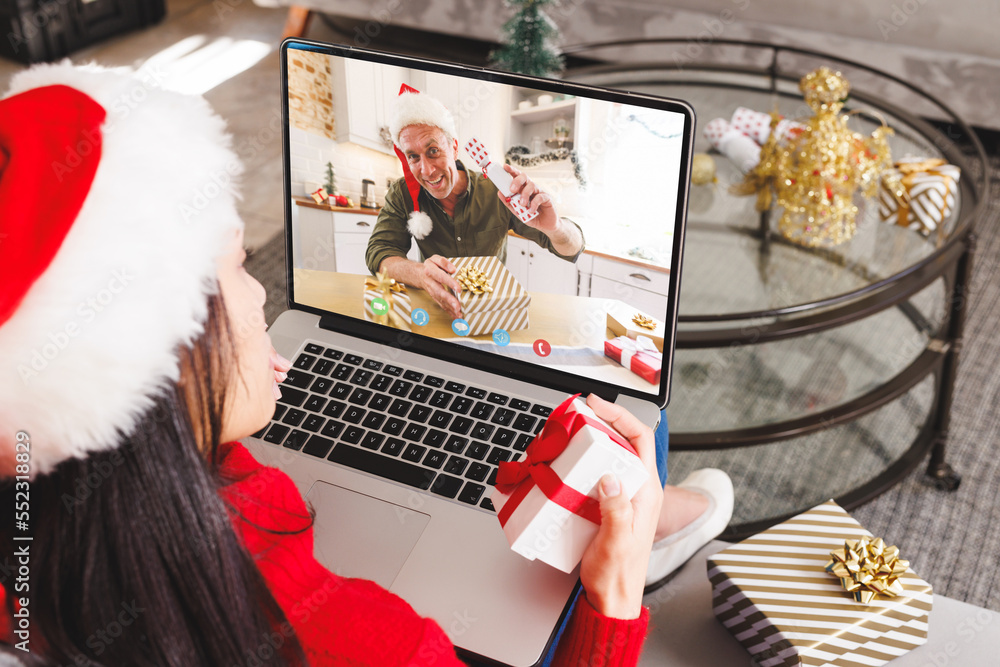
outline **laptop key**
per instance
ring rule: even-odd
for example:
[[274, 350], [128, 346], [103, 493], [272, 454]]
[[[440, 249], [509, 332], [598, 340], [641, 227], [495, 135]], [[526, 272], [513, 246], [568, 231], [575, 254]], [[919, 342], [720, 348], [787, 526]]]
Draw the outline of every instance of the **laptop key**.
[[343, 356], [343, 352], [338, 350], [332, 349], [326, 349], [323, 353], [323, 357], [335, 360], [340, 360]]
[[420, 382], [425, 376], [421, 373], [416, 371], [410, 370], [406, 370], [402, 376], [406, 379], [415, 382]]
[[311, 384], [310, 391], [320, 394], [327, 394], [334, 385], [335, 383], [331, 378], [319, 377]]
[[325, 458], [331, 449], [334, 443], [331, 439], [315, 435], [312, 435], [302, 450], [305, 453], [320, 458]]
[[303, 407], [306, 410], [318, 413], [322, 411], [327, 402], [327, 399], [320, 396], [312, 395], [306, 402]]
[[499, 405], [506, 405], [509, 399], [507, 396], [495, 392], [491, 392], [486, 399], [490, 402]]
[[531, 413], [542, 417], [546, 418], [552, 413], [552, 408], [538, 404], [536, 404], [530, 409]]
[[523, 452], [534, 439], [531, 434], [521, 433], [517, 437], [512, 446], [514, 450]]
[[345, 428], [342, 436], [342, 440], [352, 444], [356, 444], [360, 441], [364, 434], [364, 429], [358, 426], [350, 425]]
[[427, 376], [423, 379], [424, 383], [433, 387], [442, 387], [445, 383], [444, 379], [439, 377], [433, 376]]
[[464, 415], [470, 410], [474, 402], [472, 399], [462, 396], [458, 396], [452, 402], [449, 409], [453, 412]]
[[365, 448], [375, 450], [380, 448], [385, 438], [383, 434], [375, 432], [368, 432], [361, 441], [360, 445]]
[[531, 404], [527, 401], [519, 399], [512, 399], [510, 402], [509, 407], [515, 410], [526, 411], [530, 408]]
[[419, 441], [420, 439], [426, 431], [426, 427], [418, 424], [409, 424], [402, 436], [407, 440], [415, 442]]
[[425, 385], [417, 385], [412, 391], [409, 396], [410, 399], [421, 403], [427, 400], [429, 396], [433, 393], [433, 389]]
[[499, 428], [495, 433], [491, 441], [494, 444], [506, 447], [509, 447], [513, 441], [515, 432], [508, 429]]
[[483, 460], [490, 450], [490, 445], [483, 442], [474, 441], [465, 453], [466, 456], [478, 460]]
[[296, 359], [293, 365], [296, 368], [304, 371], [308, 371], [316, 360], [316, 356], [304, 353], [301, 353]]
[[402, 458], [419, 463], [427, 449], [422, 446], [414, 444], [409, 444], [403, 452]]
[[337, 366], [331, 374], [334, 379], [343, 380], [348, 379], [353, 371], [352, 366], [342, 363], [337, 365]]
[[422, 405], [414, 405], [408, 416], [409, 420], [422, 423], [425, 422], [430, 415], [432, 411], [429, 407]]
[[318, 432], [323, 426], [326, 420], [322, 417], [314, 414], [309, 414], [306, 418], [302, 425], [302, 428], [313, 433]]
[[472, 462], [467, 471], [464, 477], [477, 481], [481, 481], [485, 480], [490, 470], [490, 466], [479, 462]]
[[383, 372], [389, 375], [397, 377], [401, 375], [403, 371], [401, 367], [393, 365], [387, 365], [383, 368]]
[[458, 454], [464, 450], [469, 441], [468, 439], [457, 435], [451, 435], [448, 439], [444, 446], [444, 450]]
[[384, 414], [377, 412], [369, 412], [361, 424], [366, 428], [376, 430], [380, 428], [386, 417]]
[[404, 420], [397, 417], [389, 417], [382, 428], [382, 431], [391, 435], [397, 435], [401, 433], [406, 424]]
[[357, 405], [365, 405], [374, 393], [369, 390], [361, 388], [355, 388], [348, 401]]
[[490, 497], [485, 497], [480, 504], [480, 507], [495, 512], [495, 508]]
[[515, 415], [515, 411], [505, 408], [498, 408], [494, 414], [491, 420], [492, 423], [498, 424], [504, 426], [508, 425], [512, 422]]
[[286, 438], [283, 444], [284, 447], [297, 450], [301, 449], [309, 437], [310, 434], [304, 431], [297, 430], [293, 430]]
[[324, 349], [323, 347], [317, 344], [313, 343], [307, 343], [304, 348], [305, 352], [312, 355], [319, 355], [323, 353]]
[[338, 382], [333, 388], [330, 393], [330, 397], [345, 399], [349, 397], [354, 388], [350, 385], [343, 382]]
[[379, 392], [383, 392], [387, 390], [389, 386], [391, 386], [393, 379], [391, 376], [383, 374], [377, 374], [369, 386], [372, 389]]
[[482, 420], [487, 420], [494, 410], [494, 406], [484, 402], [478, 402], [469, 415], [475, 419]]
[[344, 362], [356, 366], [360, 365], [364, 360], [361, 356], [354, 354], [347, 354], [344, 358]]
[[464, 434], [468, 433], [474, 422], [472, 419], [465, 417], [456, 417], [453, 422], [449, 430], [455, 433]]
[[344, 423], [333, 419], [329, 419], [321, 431], [322, 435], [329, 438], [336, 439], [339, 437], [345, 426]]
[[490, 424], [483, 422], [477, 422], [471, 432], [471, 437], [482, 440], [488, 440], [493, 433], [496, 427]]
[[403, 451], [406, 445], [404, 441], [398, 438], [389, 437], [386, 441], [381, 450], [384, 453], [393, 456], [399, 456]]
[[498, 470], [497, 468], [493, 468], [491, 472], [487, 481], [487, 484], [491, 486], [495, 486], [497, 478]]
[[322, 411], [325, 416], [334, 418], [338, 418], [343, 412], [346, 406], [344, 403], [337, 401], [330, 401], [324, 410]]
[[406, 415], [412, 405], [410, 402], [400, 399], [395, 399], [388, 410], [389, 414], [402, 417]]
[[444, 469], [444, 472], [456, 475], [461, 475], [465, 470], [470, 460], [457, 456], [453, 455], [449, 457]]
[[354, 373], [350, 380], [351, 383], [356, 385], [363, 386], [367, 385], [373, 375], [373, 372], [361, 369], [357, 369]]
[[518, 430], [530, 433], [532, 432], [536, 422], [537, 422], [537, 418], [523, 413], [518, 416], [514, 422], [513, 427]]
[[401, 380], [397, 379], [390, 390], [390, 393], [395, 396], [405, 398], [412, 387], [412, 383], [405, 380]]
[[370, 359], [363, 362], [363, 368], [370, 369], [368, 370], [378, 371], [382, 369], [383, 363], [375, 360]]
[[435, 392], [430, 401], [430, 405], [440, 408], [444, 408], [448, 406], [453, 396], [453, 395], [442, 390], [440, 390]]
[[267, 429], [267, 425], [265, 427], [254, 433], [250, 436], [256, 439], [260, 439], [264, 434]]
[[431, 488], [432, 492], [448, 498], [455, 498], [462, 485], [462, 479], [443, 474], [439, 474], [435, 479]]
[[494, 465], [498, 464], [502, 461], [509, 461], [512, 454], [510, 450], [499, 447], [494, 447], [487, 458], [487, 463], [494, 464]]
[[429, 421], [429, 425], [439, 428], [445, 428], [450, 422], [452, 418], [451, 414], [442, 410], [435, 410]]
[[336, 363], [332, 360], [328, 359], [319, 359], [312, 369], [312, 372], [318, 375], [326, 376], [336, 367]]
[[373, 474], [394, 481], [421, 489], [429, 489], [433, 478], [433, 473], [421, 467], [396, 459], [362, 449], [345, 445], [341, 443], [334, 447], [327, 459], [355, 469]]
[[465, 385], [457, 382], [452, 381], [448, 381], [445, 386], [445, 390], [456, 393], [462, 393], [465, 389]]
[[367, 411], [360, 407], [351, 405], [353, 406], [348, 406], [342, 417], [344, 421], [354, 424], [359, 424], [364, 418]]
[[282, 423], [288, 424], [292, 426], [298, 426], [307, 415], [304, 411], [292, 408], [286, 414], [282, 420]]
[[271, 419], [274, 421], [279, 421], [287, 409], [287, 406], [283, 405], [280, 403], [276, 403], [274, 413]]
[[458, 495], [458, 500], [475, 506], [478, 503], [484, 492], [486, 487], [482, 485], [471, 482], [466, 482], [462, 490]]
[[435, 429], [431, 429], [426, 435], [423, 440], [423, 444], [428, 445], [432, 447], [439, 448], [443, 445], [447, 435], [445, 432]]
[[385, 394], [375, 394], [373, 398], [369, 401], [368, 407], [375, 410], [384, 411], [389, 407], [392, 401], [391, 397]]
[[475, 387], [468, 387], [466, 390], [466, 395], [471, 397], [474, 399], [484, 399], [488, 393], [483, 389]]
[[307, 389], [315, 377], [311, 374], [297, 369], [292, 368], [287, 372], [287, 376], [285, 380], [281, 385], [283, 387], [296, 387], [300, 389]]
[[262, 440], [274, 444], [280, 444], [284, 441], [285, 437], [290, 430], [288, 426], [284, 426], [280, 424], [272, 424], [270, 428], [264, 436]]
[[433, 449], [428, 451], [422, 462], [426, 466], [436, 469], [440, 469], [445, 462], [446, 456], [443, 452]]

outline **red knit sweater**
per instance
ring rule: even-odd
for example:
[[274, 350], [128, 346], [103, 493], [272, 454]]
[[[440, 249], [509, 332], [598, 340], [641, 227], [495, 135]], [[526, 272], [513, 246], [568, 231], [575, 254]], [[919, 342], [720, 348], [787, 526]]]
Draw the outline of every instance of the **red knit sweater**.
[[[405, 601], [371, 581], [341, 578], [323, 567], [314, 559], [312, 527], [297, 534], [275, 534], [259, 528], [287, 531], [303, 527], [309, 522], [306, 505], [290, 477], [275, 468], [261, 466], [240, 443], [229, 443], [220, 449], [222, 473], [237, 481], [223, 488], [221, 494], [235, 510], [232, 515], [234, 528], [252, 554], [291, 627], [276, 629], [287, 637], [294, 630], [312, 665], [461, 665], [447, 636], [433, 620], [420, 617]], [[648, 611], [644, 608], [638, 619], [624, 621], [601, 616], [582, 595], [557, 648], [556, 665], [590, 664], [595, 657], [608, 667], [636, 665], [648, 625]]]

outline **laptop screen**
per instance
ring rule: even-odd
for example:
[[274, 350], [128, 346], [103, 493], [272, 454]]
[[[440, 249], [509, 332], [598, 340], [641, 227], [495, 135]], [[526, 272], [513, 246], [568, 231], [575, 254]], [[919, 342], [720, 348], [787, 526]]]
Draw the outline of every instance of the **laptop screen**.
[[282, 51], [286, 99], [286, 180], [290, 299], [295, 306], [321, 314], [332, 327], [518, 374], [572, 388], [602, 386], [665, 404], [668, 394], [694, 116], [681, 102], [326, 45], [290, 40]]

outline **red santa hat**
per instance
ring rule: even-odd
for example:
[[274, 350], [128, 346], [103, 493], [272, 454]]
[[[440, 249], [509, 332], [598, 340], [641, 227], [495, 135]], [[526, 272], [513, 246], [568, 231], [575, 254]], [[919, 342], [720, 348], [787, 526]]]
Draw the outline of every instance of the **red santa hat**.
[[413, 210], [410, 214], [407, 225], [409, 231], [417, 240], [422, 239], [431, 232], [432, 222], [427, 214], [419, 210], [418, 196], [421, 188], [409, 168], [407, 160], [399, 147], [399, 135], [404, 128], [411, 125], [428, 125], [437, 127], [443, 131], [449, 141], [454, 140], [457, 135], [453, 116], [440, 101], [404, 83], [400, 88], [389, 126], [394, 145], [394, 150], [401, 163], [407, 188], [413, 203]]
[[[178, 349], [200, 335], [207, 313], [207, 298], [216, 288], [216, 259], [227, 251], [242, 224], [235, 207], [234, 179], [243, 171], [222, 121], [203, 99], [164, 91], [130, 71], [75, 66], [66, 63], [37, 66], [15, 75], [0, 108], [0, 322], [0, 475], [47, 473], [64, 460], [115, 447], [123, 433], [129, 433], [165, 384], [179, 379]], [[26, 468], [15, 468], [14, 440], [30, 439], [30, 460]]]

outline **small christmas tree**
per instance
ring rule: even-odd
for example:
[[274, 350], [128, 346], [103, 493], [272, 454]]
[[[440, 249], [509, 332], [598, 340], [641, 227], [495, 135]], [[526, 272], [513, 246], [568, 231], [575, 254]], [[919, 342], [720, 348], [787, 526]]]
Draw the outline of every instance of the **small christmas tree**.
[[326, 166], [326, 178], [325, 189], [329, 196], [333, 196], [338, 194], [336, 187], [335, 172], [332, 163], [328, 162]]
[[560, 35], [558, 27], [542, 9], [547, 5], [552, 4], [554, 0], [505, 0], [505, 5], [517, 8], [514, 15], [504, 26], [501, 39], [503, 46], [491, 52], [489, 56], [491, 66], [497, 69], [536, 76], [556, 76], [564, 70], [564, 61], [556, 45]]

